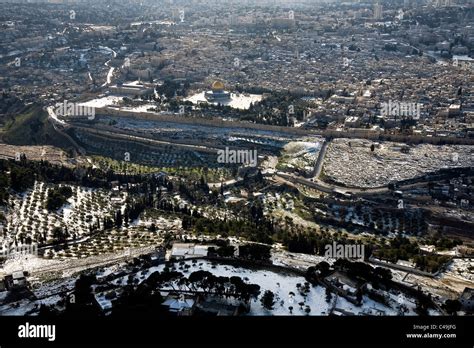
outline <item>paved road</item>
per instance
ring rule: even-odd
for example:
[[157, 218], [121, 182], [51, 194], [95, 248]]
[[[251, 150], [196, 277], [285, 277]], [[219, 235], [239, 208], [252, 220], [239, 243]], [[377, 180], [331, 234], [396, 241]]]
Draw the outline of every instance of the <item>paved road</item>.
[[341, 192], [349, 192], [354, 195], [360, 195], [360, 196], [377, 194], [384, 193], [389, 191], [388, 187], [368, 188], [350, 188], [326, 183], [318, 179], [311, 180], [300, 177], [293, 174], [289, 174], [281, 172], [277, 172], [276, 175], [279, 177], [292, 183], [298, 183], [304, 185], [308, 187], [313, 188], [326, 193], [334, 193], [334, 190], [338, 190]]
[[329, 145], [329, 141], [325, 140], [323, 143], [318, 155], [318, 158], [316, 162], [314, 170], [312, 174], [313, 178], [319, 178], [322, 168], [328, 145]]
[[84, 148], [83, 148], [70, 136], [61, 129], [60, 127], [65, 127], [67, 124], [63, 121], [57, 118], [57, 116], [54, 111], [52, 106], [47, 108], [48, 116], [48, 120], [52, 125], [54, 129], [54, 130], [67, 139], [73, 145], [80, 155], [85, 155], [86, 152]]

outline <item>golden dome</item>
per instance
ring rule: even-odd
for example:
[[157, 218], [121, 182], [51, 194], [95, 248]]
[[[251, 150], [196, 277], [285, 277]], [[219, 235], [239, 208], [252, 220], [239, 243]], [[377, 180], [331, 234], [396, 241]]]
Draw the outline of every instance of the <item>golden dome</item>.
[[220, 91], [224, 90], [224, 84], [222, 82], [218, 81], [214, 81], [211, 87], [212, 90], [215, 91]]

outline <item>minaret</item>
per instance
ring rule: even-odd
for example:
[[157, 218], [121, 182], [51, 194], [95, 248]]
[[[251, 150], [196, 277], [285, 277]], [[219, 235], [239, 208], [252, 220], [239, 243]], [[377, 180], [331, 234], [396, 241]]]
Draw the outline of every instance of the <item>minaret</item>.
[[383, 7], [378, 1], [374, 6], [374, 19], [378, 20], [383, 18]]

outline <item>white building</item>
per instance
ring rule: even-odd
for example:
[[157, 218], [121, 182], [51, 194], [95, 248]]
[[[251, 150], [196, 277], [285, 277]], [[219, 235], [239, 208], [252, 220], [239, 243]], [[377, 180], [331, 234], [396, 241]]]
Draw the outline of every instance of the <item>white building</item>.
[[171, 259], [180, 260], [182, 259], [193, 258], [207, 257], [208, 251], [209, 246], [205, 245], [198, 245], [190, 243], [175, 243], [171, 251]]

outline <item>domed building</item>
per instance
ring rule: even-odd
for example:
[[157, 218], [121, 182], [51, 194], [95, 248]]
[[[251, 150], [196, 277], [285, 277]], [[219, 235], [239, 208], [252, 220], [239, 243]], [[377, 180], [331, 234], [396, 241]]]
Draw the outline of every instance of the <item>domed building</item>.
[[224, 88], [224, 84], [220, 81], [214, 81], [211, 87], [211, 90], [205, 92], [205, 98], [209, 101], [214, 102], [225, 101], [229, 100], [231, 96], [230, 92], [225, 91]]

